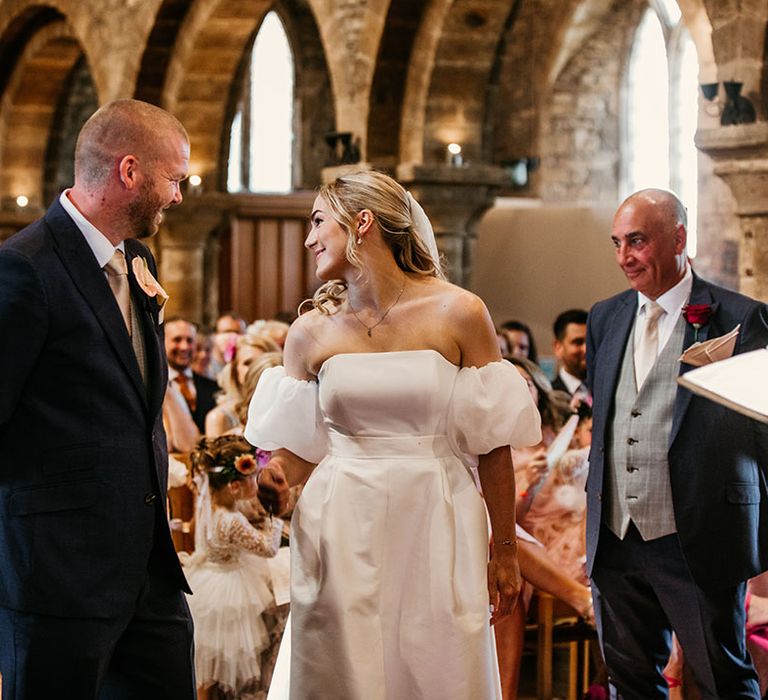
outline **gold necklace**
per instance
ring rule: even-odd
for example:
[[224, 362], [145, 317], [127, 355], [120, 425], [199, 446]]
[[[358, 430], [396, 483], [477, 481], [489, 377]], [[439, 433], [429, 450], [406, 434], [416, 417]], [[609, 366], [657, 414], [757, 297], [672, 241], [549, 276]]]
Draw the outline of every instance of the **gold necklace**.
[[348, 303], [349, 307], [357, 321], [366, 329], [368, 337], [372, 337], [372, 331], [385, 320], [385, 319], [394, 306], [398, 303], [405, 289], [407, 279], [406, 277], [400, 290], [392, 304], [388, 307], [379, 320], [371, 326], [369, 326], [364, 322], [360, 318], [348, 298]]

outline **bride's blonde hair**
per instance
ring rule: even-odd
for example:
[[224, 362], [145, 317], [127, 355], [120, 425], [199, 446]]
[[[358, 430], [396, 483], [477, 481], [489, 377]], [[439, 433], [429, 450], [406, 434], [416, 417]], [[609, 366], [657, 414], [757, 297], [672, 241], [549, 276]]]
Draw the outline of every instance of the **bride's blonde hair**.
[[[392, 178], [380, 172], [367, 170], [348, 174], [320, 187], [318, 193], [328, 205], [335, 220], [347, 234], [346, 259], [364, 275], [363, 266], [356, 249], [356, 215], [364, 209], [371, 210], [384, 240], [392, 252], [398, 266], [403, 270], [425, 276], [444, 277], [438, 261], [434, 260], [419, 234], [414, 228], [409, 198], [404, 188]], [[329, 280], [318, 289], [311, 300], [313, 307], [326, 314], [342, 303], [348, 285], [342, 280]], [[299, 308], [300, 314], [302, 309], [307, 300]]]

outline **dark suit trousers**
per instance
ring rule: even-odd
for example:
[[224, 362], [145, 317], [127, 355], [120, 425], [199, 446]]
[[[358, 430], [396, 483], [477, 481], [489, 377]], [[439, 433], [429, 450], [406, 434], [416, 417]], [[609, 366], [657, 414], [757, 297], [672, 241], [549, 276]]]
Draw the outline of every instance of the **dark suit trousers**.
[[194, 675], [192, 622], [184, 594], [167, 583], [166, 577], [150, 572], [135, 607], [119, 618], [87, 619], [43, 616], [0, 608], [0, 671], [3, 677], [2, 700], [49, 700], [53, 698], [79, 700], [192, 700], [196, 698]]
[[693, 672], [704, 700], [760, 699], [757, 678], [746, 648], [744, 599], [745, 584], [715, 591], [703, 591], [691, 577], [676, 534], [644, 542], [633, 524], [622, 541], [603, 525], [593, 570], [593, 582], [596, 618], [611, 682], [624, 700], [655, 700], [668, 698], [667, 685], [661, 673], [669, 658], [672, 630], [676, 633], [687, 663]]

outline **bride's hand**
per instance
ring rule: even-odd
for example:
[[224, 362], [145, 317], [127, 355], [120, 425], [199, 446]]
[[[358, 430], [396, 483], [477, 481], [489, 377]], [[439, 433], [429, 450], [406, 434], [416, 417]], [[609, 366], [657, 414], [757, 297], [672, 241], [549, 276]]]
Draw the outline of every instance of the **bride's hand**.
[[282, 469], [275, 461], [271, 461], [262, 468], [257, 476], [258, 494], [259, 501], [270, 514], [280, 515], [287, 510], [289, 497], [289, 484]]
[[516, 603], [522, 587], [522, 581], [517, 559], [517, 551], [516, 546], [506, 545], [496, 545], [493, 549], [492, 556], [488, 564], [488, 581], [489, 599], [493, 609], [490, 621], [492, 625], [512, 612]]

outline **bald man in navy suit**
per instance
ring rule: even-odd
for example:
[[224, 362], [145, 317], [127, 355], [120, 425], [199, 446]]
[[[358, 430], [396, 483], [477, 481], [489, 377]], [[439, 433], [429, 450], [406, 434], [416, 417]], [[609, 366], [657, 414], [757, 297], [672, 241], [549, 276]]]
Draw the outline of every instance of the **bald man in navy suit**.
[[138, 238], [157, 232], [165, 208], [181, 202], [180, 184], [188, 171], [189, 141], [183, 126], [166, 111], [136, 100], [120, 100], [103, 106], [83, 126], [76, 145], [74, 186], [54, 201], [44, 217], [9, 239], [0, 249], [0, 584], [0, 668], [3, 700], [30, 698], [162, 698], [166, 700], [191, 700], [195, 697], [192, 624], [183, 591], [189, 590], [172, 544], [165, 511], [168, 459], [160, 409], [168, 380], [159, 305], [143, 271], [155, 274], [154, 259]]
[[[768, 427], [677, 386], [677, 375], [693, 369], [679, 358], [694, 341], [718, 337], [740, 326], [734, 353], [751, 351], [768, 345], [768, 310], [765, 304], [708, 283], [692, 272], [686, 253], [686, 212], [672, 192], [645, 189], [628, 198], [616, 211], [611, 236], [617, 259], [632, 289], [595, 305], [589, 313], [587, 341], [588, 379], [593, 392], [593, 433], [587, 489], [587, 564], [593, 583], [598, 627], [612, 685], [625, 700], [652, 700], [667, 698], [667, 682], [661, 673], [669, 657], [671, 632], [675, 632], [705, 700], [759, 699], [757, 679], [745, 646], [745, 581], [768, 568]], [[702, 316], [691, 322], [687, 307], [695, 305]]]

